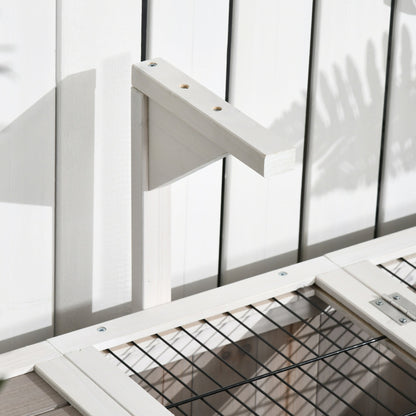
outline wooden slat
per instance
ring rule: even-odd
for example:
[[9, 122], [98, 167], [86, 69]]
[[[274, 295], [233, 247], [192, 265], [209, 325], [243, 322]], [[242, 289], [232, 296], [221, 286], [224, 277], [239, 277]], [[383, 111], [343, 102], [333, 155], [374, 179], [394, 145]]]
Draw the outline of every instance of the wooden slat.
[[132, 296], [134, 304], [137, 309], [143, 309], [170, 301], [171, 297], [170, 254], [170, 192], [167, 187], [148, 191], [148, 160], [149, 156], [148, 125], [148, 99], [141, 93], [132, 87], [131, 92], [132, 118], [132, 154], [131, 165], [132, 185], [131, 189], [132, 207], [132, 288], [133, 292]]
[[111, 0], [95, 1], [58, 1], [57, 57], [57, 146], [57, 193], [56, 310], [56, 330], [61, 333], [131, 312], [131, 252], [130, 149], [130, 110], [131, 64], [139, 59], [141, 12], [140, 1], [126, 0], [120, 5]]
[[362, 243], [326, 254], [327, 258], [339, 266], [344, 267], [364, 260], [368, 260], [375, 264], [386, 262], [416, 252], [416, 226], [399, 232]]
[[384, 3], [371, 0], [319, 0], [318, 4], [316, 41], [313, 72], [310, 135], [306, 189], [303, 247], [301, 247], [303, 258], [310, 258], [331, 250], [373, 238], [377, 191], [378, 170], [382, 121], [386, 62], [385, 53], [389, 26], [390, 10]]
[[235, 158], [227, 158], [224, 228], [221, 279], [223, 283], [229, 283], [293, 263], [297, 260], [303, 139], [305, 124], [305, 94], [307, 87], [309, 48], [311, 32], [311, 21], [312, 1], [306, 0], [297, 1], [277, 0], [247, 1], [238, 0], [234, 2], [234, 14], [230, 87], [230, 103], [268, 129], [276, 142], [296, 147], [296, 163], [294, 169], [267, 179], [260, 177]]
[[397, 0], [393, 38], [392, 64], [387, 119], [385, 154], [380, 209], [379, 226], [378, 230], [381, 235], [393, 232], [416, 224], [416, 189], [414, 185], [416, 178], [416, 165], [414, 161], [416, 157], [416, 142], [414, 138], [416, 127], [416, 120], [413, 110], [416, 100], [414, 90], [416, 75], [414, 70], [416, 63], [416, 7], [414, 3], [403, 0]]
[[170, 415], [171, 413], [126, 375], [110, 363], [103, 355], [93, 348], [86, 348], [88, 349], [67, 354], [66, 357], [85, 374], [98, 386], [111, 397], [123, 408], [130, 414], [139, 416], [144, 415], [155, 416]]
[[410, 289], [398, 279], [381, 269], [367, 261], [364, 261], [345, 267], [345, 270], [370, 289], [380, 296], [385, 295], [389, 295], [396, 292], [402, 295], [407, 299], [416, 305], [416, 293]]
[[7, 380], [0, 391], [0, 414], [3, 416], [31, 416], [36, 415], [50, 411], [65, 405], [66, 401], [41, 378], [35, 373], [32, 372], [27, 374], [21, 375]]
[[46, 341], [35, 344], [5, 353], [0, 354], [0, 376], [7, 379], [13, 377], [32, 371], [35, 364], [39, 362], [52, 359], [59, 356], [60, 354], [51, 344]]
[[43, 415], [44, 416], [82, 416], [76, 409], [71, 406], [66, 406], [66, 407], [49, 412]]
[[369, 303], [379, 297], [377, 293], [370, 289], [350, 274], [343, 270], [338, 270], [317, 276], [316, 284], [327, 292], [337, 300], [342, 303], [363, 319], [406, 351], [414, 356], [416, 353], [416, 322], [411, 322], [402, 326], [395, 322], [376, 307]]
[[276, 296], [282, 295], [314, 283], [317, 274], [333, 270], [337, 267], [325, 258], [321, 257], [316, 259], [290, 266], [284, 269], [286, 275], [282, 276], [278, 270], [208, 291], [163, 305], [117, 319], [103, 323], [107, 330], [103, 332], [98, 332], [96, 327], [90, 327], [65, 335], [59, 336], [49, 340], [59, 351], [65, 353], [93, 345], [100, 349], [120, 345], [133, 339], [138, 339], [196, 321], [200, 319], [212, 316]]
[[63, 356], [55, 359], [41, 363], [35, 366], [35, 371], [71, 404], [85, 416], [129, 416], [132, 415], [128, 412], [109, 396], [87, 376], [67, 359]]
[[15, 1], [6, 0], [1, 3], [1, 56], [0, 131], [0, 312], [1, 319], [0, 332], [0, 352], [6, 351], [43, 340], [53, 334], [53, 297], [55, 166], [55, 88], [56, 0], [41, 0], [36, 4], [30, 0]]
[[[171, 218], [171, 271], [173, 298], [179, 298], [216, 287], [218, 266], [221, 190], [221, 162], [217, 162], [169, 186]], [[148, 58], [160, 56], [191, 76], [221, 97], [225, 95], [225, 82], [227, 39], [228, 1], [218, 0], [203, 2], [196, 0], [176, 0], [172, 3], [161, 0], [153, 0], [149, 2], [148, 25]]]

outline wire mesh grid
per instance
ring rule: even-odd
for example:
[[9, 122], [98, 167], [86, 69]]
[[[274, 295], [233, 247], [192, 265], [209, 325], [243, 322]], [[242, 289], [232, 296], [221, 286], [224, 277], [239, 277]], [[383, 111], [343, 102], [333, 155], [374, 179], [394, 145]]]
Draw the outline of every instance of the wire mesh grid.
[[416, 292], [416, 256], [410, 256], [406, 258], [402, 257], [385, 264], [380, 264], [378, 267], [389, 275], [392, 276], [398, 280], [405, 286], [411, 290]]
[[168, 333], [156, 334], [151, 338], [131, 343], [123, 348], [108, 350], [108, 354], [121, 368], [125, 368], [138, 383], [176, 415], [407, 415], [416, 414], [416, 372], [382, 345], [383, 336], [372, 337], [346, 317], [314, 296], [310, 297], [299, 291], [295, 302], [287, 303], [276, 297], [260, 305], [250, 305], [242, 310], [230, 312], [218, 317], [203, 320], [196, 325], [178, 328]]

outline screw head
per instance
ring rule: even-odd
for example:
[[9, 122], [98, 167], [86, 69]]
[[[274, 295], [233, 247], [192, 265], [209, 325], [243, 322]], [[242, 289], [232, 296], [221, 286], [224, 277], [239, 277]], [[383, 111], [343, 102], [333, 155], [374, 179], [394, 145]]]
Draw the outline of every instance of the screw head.
[[98, 330], [96, 331], [100, 332], [104, 332], [108, 329], [107, 328], [103, 326], [96, 329]]
[[398, 295], [396, 295], [394, 296], [393, 297], [394, 300], [399, 300], [400, 298], [400, 296]]
[[376, 299], [376, 303], [375, 301], [376, 305], [381, 306], [379, 305], [383, 305], [383, 301], [379, 299], [377, 301]]
[[407, 321], [407, 319], [405, 318], [401, 318], [398, 320], [402, 323], [406, 323]]
[[150, 62], [148, 65], [148, 66], [153, 67], [157, 66], [157, 63], [155, 62]]
[[284, 271], [282, 271], [277, 274], [280, 276], [286, 276], [288, 273]]

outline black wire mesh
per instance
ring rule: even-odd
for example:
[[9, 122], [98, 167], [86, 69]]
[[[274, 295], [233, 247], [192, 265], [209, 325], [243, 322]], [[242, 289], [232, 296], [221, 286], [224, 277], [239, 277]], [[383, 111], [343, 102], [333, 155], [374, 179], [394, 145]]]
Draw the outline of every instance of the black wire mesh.
[[[278, 299], [269, 300], [268, 306], [250, 305], [243, 311], [229, 312], [220, 317], [204, 320], [195, 326], [177, 328], [172, 334], [157, 334], [150, 340], [132, 343], [122, 351], [113, 350], [109, 352], [121, 367], [126, 367], [138, 383], [176, 415], [308, 415], [366, 415], [412, 415], [416, 410], [416, 372], [381, 344], [385, 336], [372, 337], [333, 308], [327, 306], [317, 297], [309, 297], [300, 292], [297, 299], [309, 307], [299, 310], [291, 303], [287, 304]], [[288, 315], [292, 317], [293, 324], [287, 325]], [[268, 313], [271, 309], [280, 313]]]

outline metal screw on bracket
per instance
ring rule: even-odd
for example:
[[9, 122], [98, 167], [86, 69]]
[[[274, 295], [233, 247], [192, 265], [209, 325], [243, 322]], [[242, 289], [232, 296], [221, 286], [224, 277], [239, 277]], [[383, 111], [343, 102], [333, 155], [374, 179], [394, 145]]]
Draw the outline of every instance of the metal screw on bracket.
[[98, 330], [96, 331], [100, 332], [104, 332], [108, 329], [105, 327], [100, 327], [96, 329]]
[[401, 318], [398, 320], [402, 323], [404, 323], [408, 322], [406, 318]]
[[286, 276], [288, 273], [284, 271], [282, 271], [277, 274], [280, 276]]
[[383, 305], [383, 301], [381, 300], [376, 300], [375, 304], [379, 306]]
[[396, 295], [394, 296], [393, 297], [394, 300], [399, 300], [400, 298], [400, 296], [398, 295]]

